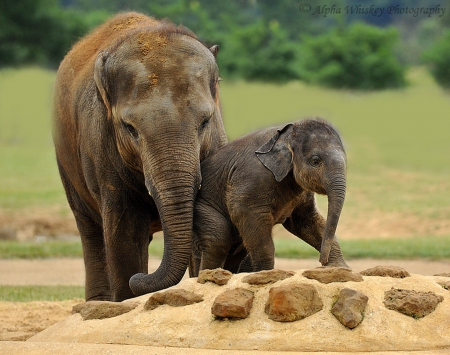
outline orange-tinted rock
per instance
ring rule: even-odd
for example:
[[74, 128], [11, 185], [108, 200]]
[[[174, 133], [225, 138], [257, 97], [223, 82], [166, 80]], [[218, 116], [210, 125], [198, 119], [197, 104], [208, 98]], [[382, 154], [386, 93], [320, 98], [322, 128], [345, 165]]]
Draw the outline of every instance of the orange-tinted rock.
[[249, 314], [253, 304], [254, 295], [252, 291], [240, 288], [228, 290], [217, 296], [212, 306], [211, 310], [213, 315], [219, 318], [246, 318]]
[[319, 311], [323, 308], [323, 303], [315, 287], [309, 284], [292, 284], [290, 285], [283, 285], [278, 287], [274, 287], [269, 290], [269, 297], [265, 306], [265, 311], [271, 320], [282, 322], [290, 322], [303, 319]]

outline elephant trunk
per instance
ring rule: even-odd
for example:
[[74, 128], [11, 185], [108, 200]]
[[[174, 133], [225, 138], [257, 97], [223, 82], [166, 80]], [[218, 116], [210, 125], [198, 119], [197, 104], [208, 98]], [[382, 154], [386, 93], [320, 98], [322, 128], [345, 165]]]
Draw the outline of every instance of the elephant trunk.
[[346, 182], [345, 173], [338, 173], [340, 174], [332, 173], [332, 178], [327, 181], [326, 187], [328, 199], [328, 211], [326, 223], [320, 251], [320, 261], [322, 265], [325, 265], [328, 261], [330, 253], [335, 237], [335, 235], [341, 212], [343, 207], [346, 191]]
[[139, 273], [131, 277], [129, 285], [134, 295], [142, 295], [170, 287], [179, 283], [186, 272], [192, 250], [193, 216], [194, 201], [200, 182], [200, 174], [199, 167], [195, 168], [195, 162], [192, 169], [188, 170], [186, 164], [171, 160], [165, 162], [156, 181], [146, 181], [147, 187], [157, 206], [164, 232], [164, 254], [160, 265], [154, 273], [150, 274]]

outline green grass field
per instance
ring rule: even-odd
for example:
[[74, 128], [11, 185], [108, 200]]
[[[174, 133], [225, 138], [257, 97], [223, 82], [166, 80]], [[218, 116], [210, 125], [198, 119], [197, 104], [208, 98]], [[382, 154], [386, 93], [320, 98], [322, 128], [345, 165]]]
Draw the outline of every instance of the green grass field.
[[[265, 84], [222, 81], [221, 93], [226, 129], [231, 140], [258, 128], [308, 117], [320, 116], [329, 120], [338, 128], [346, 145], [348, 157], [348, 181], [347, 196], [339, 228], [340, 242], [346, 258], [411, 258], [450, 259], [450, 94], [439, 88], [422, 67], [409, 71], [409, 86], [403, 90], [372, 92], [340, 91], [308, 86], [298, 81], [281, 86]], [[0, 71], [0, 212], [16, 215], [60, 207], [61, 214], [70, 214], [55, 163], [51, 135], [51, 94], [56, 73], [36, 68]], [[1, 241], [0, 246], [0, 258], [80, 257], [82, 253], [80, 241], [15, 242]], [[59, 300], [84, 297], [84, 287], [38, 286], [0, 286], [0, 301]], [[318, 257], [318, 252], [295, 238], [285, 238], [279, 232], [275, 239], [277, 256], [296, 258]], [[163, 248], [162, 238], [155, 238], [149, 249], [151, 255], [161, 256]], [[322, 210], [326, 210], [325, 198], [321, 197], [317, 201]]]
[[26, 286], [4, 286], [0, 285], [0, 301], [15, 302], [47, 301], [62, 301], [72, 299], [84, 299], [85, 295], [83, 286], [61, 286], [63, 285], [53, 286], [32, 285]]
[[[408, 75], [409, 85], [406, 89], [375, 92], [360, 92], [331, 90], [295, 82], [283, 85], [223, 81], [220, 86], [226, 129], [231, 140], [260, 127], [293, 121], [301, 118], [320, 116], [332, 122], [340, 131], [346, 146], [348, 157], [348, 181], [347, 196], [338, 232], [341, 240], [376, 239], [380, 237], [404, 238], [409, 237], [446, 237], [450, 240], [450, 205], [449, 201], [450, 183], [450, 94], [437, 86], [423, 68], [413, 68]], [[68, 208], [55, 163], [51, 135], [51, 96], [55, 73], [37, 68], [0, 71], [0, 212], [20, 214], [27, 210], [42, 210], [60, 205], [62, 213], [68, 213]], [[321, 196], [318, 201], [320, 208], [326, 212], [326, 200]]]

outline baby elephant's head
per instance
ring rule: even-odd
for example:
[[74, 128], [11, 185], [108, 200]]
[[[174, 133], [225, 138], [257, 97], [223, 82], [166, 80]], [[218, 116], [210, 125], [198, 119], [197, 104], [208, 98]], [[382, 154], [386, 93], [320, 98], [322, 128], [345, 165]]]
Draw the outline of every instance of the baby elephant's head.
[[328, 196], [328, 211], [327, 222], [323, 241], [320, 261], [324, 264], [328, 261], [328, 256], [345, 198], [346, 188], [346, 154], [340, 136], [330, 124], [321, 119], [300, 121], [286, 126], [280, 130], [265, 144], [256, 151], [258, 158], [273, 174], [276, 180], [280, 183], [292, 170], [295, 180], [303, 189]]

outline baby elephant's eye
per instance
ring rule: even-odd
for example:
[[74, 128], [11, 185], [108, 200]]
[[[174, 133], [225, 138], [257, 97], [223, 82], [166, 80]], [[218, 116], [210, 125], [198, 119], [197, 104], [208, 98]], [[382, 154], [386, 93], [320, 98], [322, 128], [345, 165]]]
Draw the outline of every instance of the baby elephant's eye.
[[315, 155], [311, 157], [310, 161], [310, 165], [314, 167], [316, 167], [320, 166], [322, 161], [320, 157], [316, 155]]
[[124, 122], [123, 124], [125, 128], [132, 137], [136, 140], [139, 138], [139, 135], [136, 129], [130, 124]]

